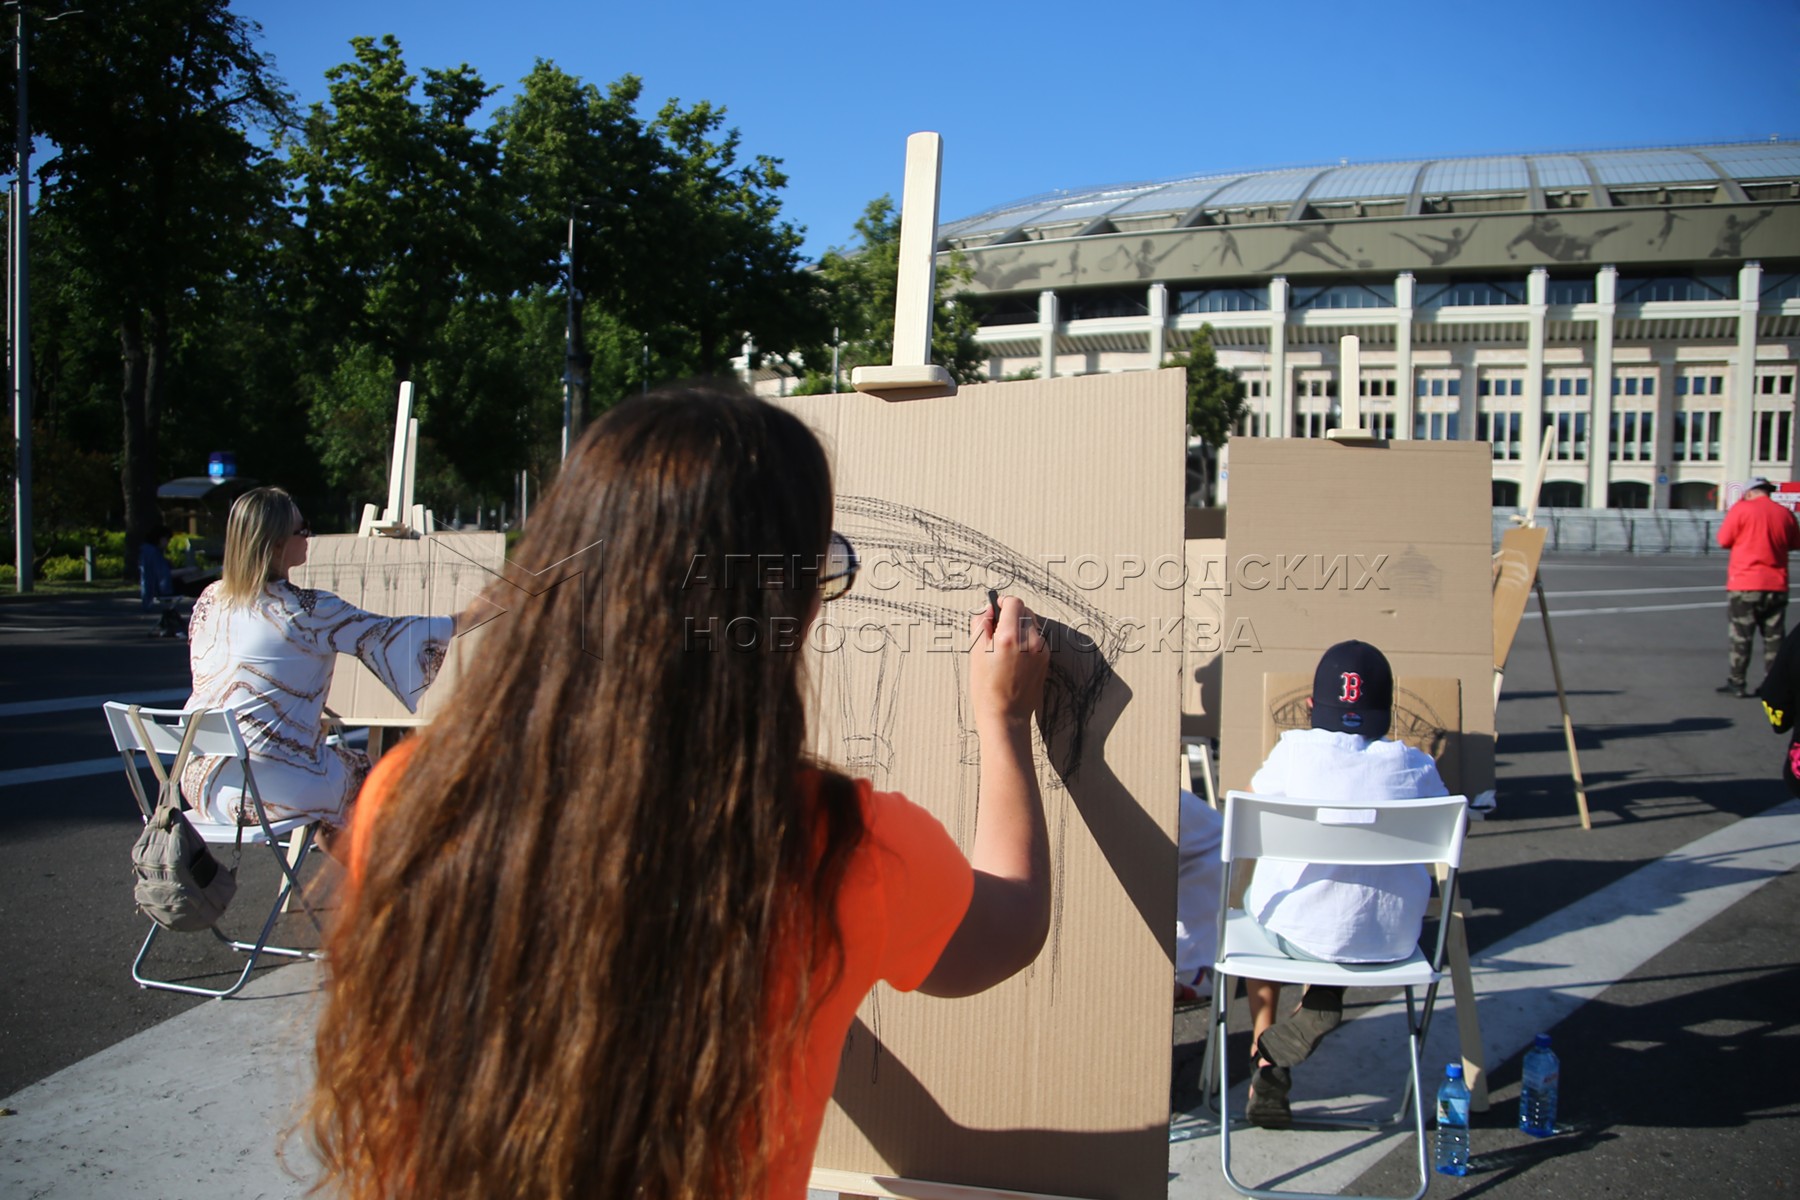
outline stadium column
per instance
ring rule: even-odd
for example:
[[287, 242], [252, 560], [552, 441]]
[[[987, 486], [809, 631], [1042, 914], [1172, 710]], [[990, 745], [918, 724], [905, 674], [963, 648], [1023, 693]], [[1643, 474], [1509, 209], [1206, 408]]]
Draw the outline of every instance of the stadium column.
[[1270, 391], [1267, 411], [1275, 416], [1279, 426], [1273, 436], [1288, 437], [1293, 435], [1294, 417], [1286, 363], [1286, 328], [1289, 291], [1286, 276], [1277, 276], [1269, 282], [1270, 324], [1269, 333], [1270, 339], [1268, 384]]
[[[1524, 479], [1528, 482], [1535, 477], [1536, 466], [1542, 450], [1542, 432], [1544, 408], [1543, 389], [1547, 305], [1546, 301], [1548, 272], [1545, 267], [1531, 268], [1527, 281], [1528, 318], [1526, 371], [1522, 439]], [[1520, 507], [1531, 508], [1535, 498], [1521, 494]]]
[[1731, 389], [1724, 415], [1725, 478], [1729, 481], [1746, 479], [1751, 473], [1752, 448], [1755, 426], [1755, 369], [1761, 274], [1760, 262], [1753, 261], [1743, 264], [1738, 276], [1739, 306], [1736, 359]]
[[1414, 312], [1415, 278], [1411, 272], [1400, 272], [1395, 279], [1395, 300], [1397, 311], [1394, 329], [1396, 383], [1395, 412], [1396, 439], [1409, 439], [1413, 436], [1415, 400], [1412, 378], [1412, 339]]
[[1147, 298], [1148, 320], [1148, 350], [1151, 370], [1163, 366], [1167, 329], [1167, 288], [1163, 282], [1157, 281], [1150, 285]]
[[1606, 264], [1597, 271], [1595, 289], [1597, 315], [1594, 332], [1591, 432], [1589, 440], [1591, 459], [1589, 467], [1588, 507], [1609, 506], [1611, 422], [1614, 402], [1613, 373], [1613, 350], [1617, 267]]
[[1040, 292], [1039, 303], [1039, 321], [1041, 328], [1040, 353], [1040, 378], [1050, 379], [1055, 377], [1057, 329], [1058, 319], [1058, 299], [1053, 289], [1046, 289]]
[[1653, 343], [1652, 362], [1656, 369], [1656, 415], [1654, 428], [1655, 470], [1651, 504], [1653, 508], [1665, 509], [1670, 507], [1671, 483], [1663, 481], [1670, 479], [1673, 473], [1673, 437], [1675, 406], [1673, 361], [1656, 355]]

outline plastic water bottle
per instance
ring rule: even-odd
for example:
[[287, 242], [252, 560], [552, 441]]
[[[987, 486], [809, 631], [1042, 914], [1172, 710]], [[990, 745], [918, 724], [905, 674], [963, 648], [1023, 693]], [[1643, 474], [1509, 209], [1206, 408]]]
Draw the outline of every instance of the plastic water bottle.
[[1437, 1094], [1437, 1126], [1435, 1148], [1435, 1168], [1440, 1173], [1458, 1176], [1467, 1175], [1469, 1167], [1469, 1128], [1470, 1094], [1463, 1080], [1462, 1066], [1456, 1062], [1446, 1066], [1445, 1079]]
[[1523, 1083], [1519, 1103], [1519, 1128], [1534, 1137], [1547, 1137], [1555, 1134], [1559, 1080], [1559, 1059], [1551, 1048], [1551, 1038], [1547, 1033], [1536, 1034], [1534, 1047], [1525, 1055], [1523, 1066]]

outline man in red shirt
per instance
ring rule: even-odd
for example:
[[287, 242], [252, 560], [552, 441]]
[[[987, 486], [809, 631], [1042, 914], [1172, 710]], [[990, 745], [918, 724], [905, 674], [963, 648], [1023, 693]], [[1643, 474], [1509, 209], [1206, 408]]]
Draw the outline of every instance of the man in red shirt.
[[1800, 525], [1791, 511], [1773, 501], [1774, 485], [1761, 476], [1750, 479], [1742, 499], [1732, 506], [1717, 533], [1718, 544], [1730, 551], [1727, 582], [1730, 641], [1728, 681], [1717, 691], [1739, 697], [1747, 696], [1746, 673], [1756, 633], [1760, 628], [1764, 642], [1765, 671], [1773, 664], [1783, 641], [1788, 597], [1788, 554], [1800, 549]]

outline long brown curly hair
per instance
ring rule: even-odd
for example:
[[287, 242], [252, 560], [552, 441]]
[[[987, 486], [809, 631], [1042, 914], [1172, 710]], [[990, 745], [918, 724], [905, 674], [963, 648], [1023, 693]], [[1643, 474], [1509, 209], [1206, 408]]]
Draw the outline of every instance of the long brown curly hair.
[[800, 636], [813, 612], [833, 507], [829, 468], [817, 440], [794, 416], [731, 389], [695, 385], [619, 405], [580, 440], [514, 556], [510, 575], [540, 596], [499, 584], [488, 596], [503, 606], [443, 715], [423, 734], [391, 793], [362, 828], [367, 854], [328, 940], [329, 991], [317, 1034], [317, 1080], [307, 1118], [325, 1173], [319, 1185], [352, 1197], [680, 1198], [755, 1194], [780, 1127], [768, 1114], [810, 1015], [843, 963], [836, 895], [864, 825], [853, 784], [828, 770], [806, 787]]

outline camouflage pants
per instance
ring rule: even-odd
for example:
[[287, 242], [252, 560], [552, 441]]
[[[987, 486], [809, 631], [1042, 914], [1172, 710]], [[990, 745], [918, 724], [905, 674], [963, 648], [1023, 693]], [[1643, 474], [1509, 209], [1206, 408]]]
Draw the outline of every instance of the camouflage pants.
[[1785, 630], [1785, 615], [1788, 599], [1786, 592], [1766, 591], [1728, 591], [1729, 639], [1729, 683], [1742, 687], [1746, 685], [1746, 674], [1756, 634], [1760, 630], [1764, 643], [1764, 673], [1772, 666], [1781, 646]]

